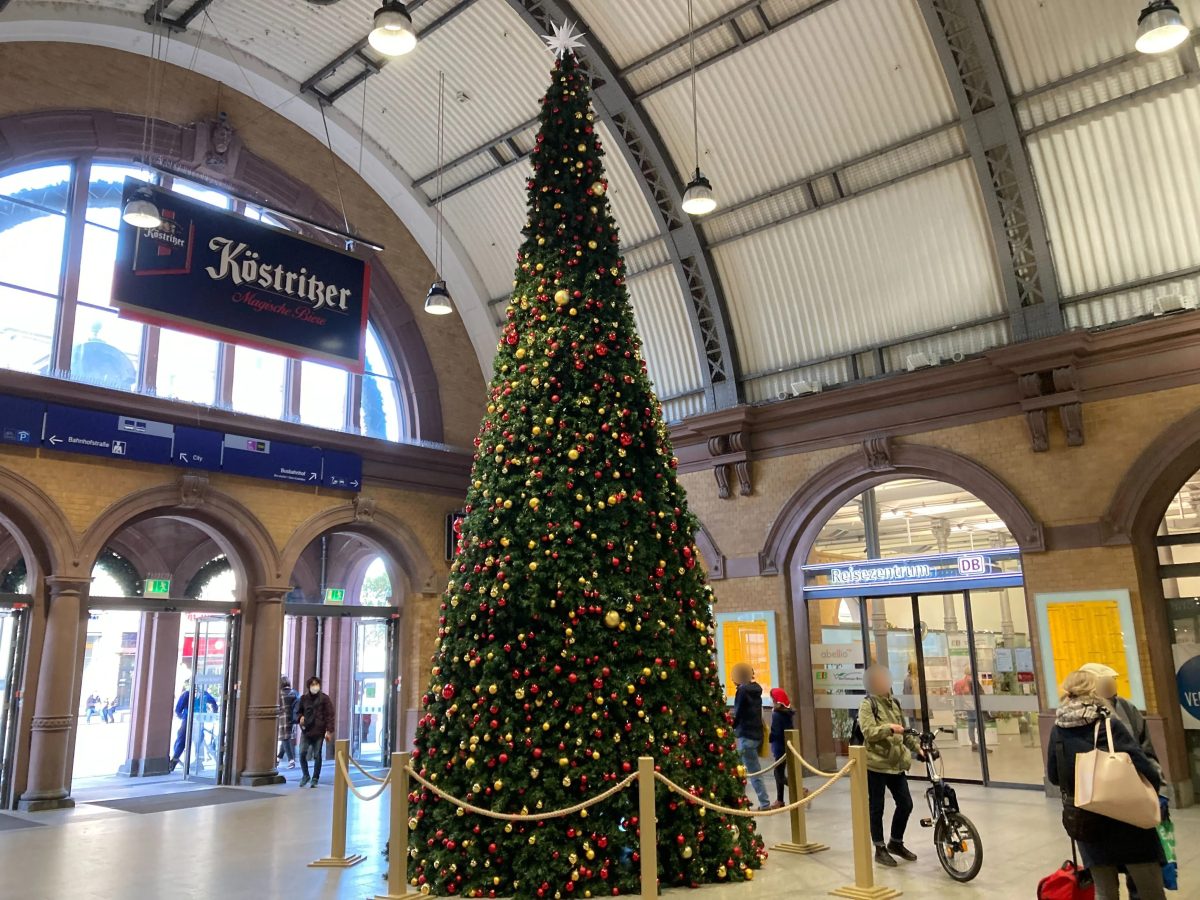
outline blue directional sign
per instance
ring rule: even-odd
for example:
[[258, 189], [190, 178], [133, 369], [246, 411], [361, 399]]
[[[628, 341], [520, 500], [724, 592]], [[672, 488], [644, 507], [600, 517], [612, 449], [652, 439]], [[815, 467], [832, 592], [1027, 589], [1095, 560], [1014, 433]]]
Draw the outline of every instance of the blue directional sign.
[[319, 485], [321, 476], [322, 453], [319, 448], [298, 445], [226, 433], [224, 437], [222, 471], [232, 474], [283, 481]]
[[23, 398], [0, 396], [0, 442], [35, 446], [41, 443], [43, 421], [47, 404]]
[[361, 488], [362, 468], [362, 459], [356, 455], [348, 453], [326, 450], [323, 456], [323, 462], [322, 483], [327, 487], [342, 490], [357, 491]]
[[169, 463], [174, 433], [174, 425], [140, 418], [50, 404], [47, 409], [43, 442], [49, 449], [113, 458], [163, 464]]
[[221, 468], [224, 437], [223, 433], [187, 426], [176, 426], [174, 444], [172, 455], [172, 463], [177, 466], [218, 472]]

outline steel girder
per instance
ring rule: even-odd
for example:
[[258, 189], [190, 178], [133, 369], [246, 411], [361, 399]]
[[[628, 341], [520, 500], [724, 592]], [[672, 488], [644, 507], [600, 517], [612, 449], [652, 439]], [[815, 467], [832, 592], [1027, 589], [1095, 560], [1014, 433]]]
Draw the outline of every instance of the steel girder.
[[[667, 152], [654, 126], [637, 106], [630, 91], [618, 75], [618, 69], [595, 35], [589, 36], [589, 50], [581, 60], [581, 66], [591, 78], [595, 110], [616, 136], [620, 151], [637, 178], [652, 209], [686, 299], [691, 328], [699, 351], [707, 409], [715, 410], [736, 405], [741, 401], [735, 343], [726, 314], [726, 307], [707, 248], [696, 224], [681, 210], [682, 188], [673, 176]], [[570, 20], [586, 29], [586, 24], [566, 0], [506, 0], [537, 35], [551, 34], [551, 25]]]
[[953, 95], [984, 202], [1010, 316], [1012, 337], [1016, 341], [1045, 337], [1064, 330], [1058, 284], [1032, 171], [1003, 73], [979, 0], [917, 0]]

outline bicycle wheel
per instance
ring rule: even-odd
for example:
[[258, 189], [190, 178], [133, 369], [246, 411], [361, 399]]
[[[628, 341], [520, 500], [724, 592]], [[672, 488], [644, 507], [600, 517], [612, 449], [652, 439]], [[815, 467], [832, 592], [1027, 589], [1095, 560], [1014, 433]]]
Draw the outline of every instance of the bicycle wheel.
[[983, 859], [983, 847], [978, 831], [969, 819], [957, 812], [947, 812], [937, 819], [934, 832], [934, 841], [940, 863], [948, 875], [956, 881], [965, 882], [972, 880], [981, 870]]

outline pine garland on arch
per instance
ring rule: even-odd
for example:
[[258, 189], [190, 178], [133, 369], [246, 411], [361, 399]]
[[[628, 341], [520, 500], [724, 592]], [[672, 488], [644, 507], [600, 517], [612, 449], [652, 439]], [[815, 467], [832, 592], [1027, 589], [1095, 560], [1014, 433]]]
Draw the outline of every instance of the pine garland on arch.
[[[693, 542], [697, 522], [688, 509], [667, 434], [641, 355], [590, 105], [590, 88], [571, 49], [560, 50], [542, 107], [528, 193], [528, 220], [479, 436], [461, 542], [441, 609], [434, 666], [419, 718], [413, 764], [423, 776], [453, 796], [501, 813], [538, 813], [575, 805], [604, 791], [636, 769], [638, 756], [651, 755], [666, 776], [724, 807], [749, 806], [715, 661], [712, 598]], [[581, 814], [529, 823], [507, 823], [464, 812], [419, 786], [412, 792], [412, 882], [426, 893], [479, 897], [594, 897], [639, 892], [637, 795], [634, 787]], [[750, 879], [766, 853], [749, 819], [709, 813], [658, 786], [657, 795], [660, 882], [665, 886]]]

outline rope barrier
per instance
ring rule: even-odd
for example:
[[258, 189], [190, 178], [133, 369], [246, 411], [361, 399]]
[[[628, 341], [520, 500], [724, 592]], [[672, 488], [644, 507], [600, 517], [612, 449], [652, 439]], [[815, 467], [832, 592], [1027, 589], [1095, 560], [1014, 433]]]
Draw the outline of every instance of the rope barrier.
[[746, 774], [747, 779], [754, 777], [761, 776], [773, 771], [786, 761], [786, 756], [781, 756], [780, 758], [775, 760], [774, 763], [756, 772]]
[[792, 753], [798, 763], [807, 771], [816, 776], [828, 778], [840, 773], [822, 771], [813, 766], [803, 758], [792, 743], [788, 742], [787, 745], [788, 750]]
[[366, 770], [359, 761], [348, 755], [349, 762], [353, 764], [360, 773], [376, 783], [381, 784], [386, 782], [391, 775], [380, 777]]
[[548, 819], [560, 818], [572, 815], [606, 800], [623, 790], [638, 778], [637, 773], [632, 774], [609, 789], [591, 799], [567, 808], [535, 814], [510, 814], [500, 813], [470, 804], [440, 789], [409, 766], [408, 773], [410, 777], [442, 799], [466, 811], [503, 821], [514, 822], [536, 822]]
[[672, 781], [660, 772], [655, 772], [655, 778], [661, 782], [671, 790], [693, 803], [722, 814], [750, 818], [763, 818], [789, 812], [807, 805], [843, 777], [853, 768], [854, 763], [852, 759], [822, 786], [812, 791], [807, 795], [787, 805], [770, 810], [735, 809], [716, 804], [699, 797]]
[[340, 774], [345, 780], [348, 790], [361, 801], [369, 802], [379, 798], [388, 787], [391, 779], [391, 771], [384, 779], [376, 779], [380, 786], [374, 793], [368, 794], [361, 793], [350, 780], [345, 759], [337, 753], [336, 761]]

